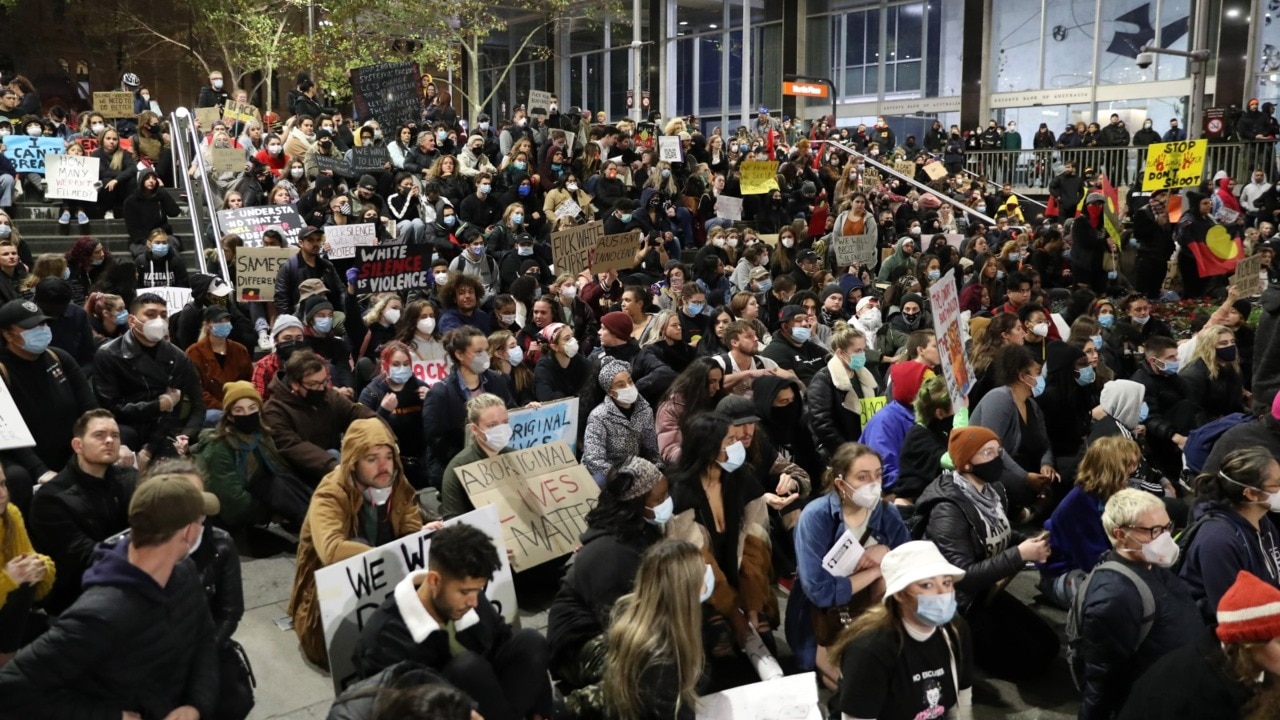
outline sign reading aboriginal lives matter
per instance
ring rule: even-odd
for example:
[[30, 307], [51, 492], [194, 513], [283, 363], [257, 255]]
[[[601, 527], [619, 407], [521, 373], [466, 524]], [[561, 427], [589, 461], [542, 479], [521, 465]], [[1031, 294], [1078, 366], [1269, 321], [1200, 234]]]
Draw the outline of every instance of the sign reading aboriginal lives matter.
[[579, 545], [579, 536], [586, 528], [585, 516], [596, 504], [600, 490], [585, 468], [579, 464], [566, 443], [556, 442], [504, 454], [457, 468], [456, 472], [474, 506], [496, 505], [506, 544], [514, 553], [513, 567], [518, 571], [533, 567], [571, 552]]
[[390, 62], [361, 67], [350, 71], [350, 80], [353, 92], [353, 100], [362, 117], [375, 117], [383, 127], [399, 127], [411, 121], [419, 120], [420, 75], [416, 64], [409, 62]]
[[358, 294], [393, 292], [431, 287], [430, 262], [433, 248], [429, 245], [401, 245], [356, 247], [359, 269], [355, 285]]
[[305, 226], [300, 214], [290, 205], [268, 205], [217, 211], [218, 222], [222, 235], [235, 234], [242, 238], [245, 247], [261, 247], [263, 234], [266, 230], [273, 229], [280, 231], [287, 245], [296, 245], [299, 234]]
[[603, 221], [594, 221], [584, 225], [572, 227], [551, 234], [554, 261], [557, 273], [565, 273], [576, 276], [590, 266], [590, 255], [603, 235]]
[[99, 158], [59, 154], [45, 157], [48, 186], [45, 197], [52, 199], [62, 199], [92, 202], [97, 200], [98, 190], [96, 186], [99, 176]]
[[563, 441], [568, 444], [571, 451], [575, 450], [577, 434], [579, 400], [575, 397], [544, 403], [540, 407], [514, 410], [509, 413], [509, 420], [513, 433], [509, 446], [514, 449], [521, 449]]

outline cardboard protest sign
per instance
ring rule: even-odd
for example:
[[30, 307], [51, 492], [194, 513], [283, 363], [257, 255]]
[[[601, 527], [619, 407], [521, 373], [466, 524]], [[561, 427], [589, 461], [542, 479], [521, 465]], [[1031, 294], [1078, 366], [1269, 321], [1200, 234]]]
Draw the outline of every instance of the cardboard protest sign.
[[330, 171], [335, 175], [348, 178], [354, 178], [355, 174], [352, 171], [351, 167], [344, 158], [331, 156], [318, 153], [314, 156], [315, 164], [319, 172]]
[[679, 163], [684, 161], [684, 155], [683, 150], [679, 136], [663, 135], [658, 137], [659, 161], [664, 161], [672, 163]]
[[100, 160], [96, 158], [61, 154], [53, 154], [45, 157], [47, 186], [46, 197], [52, 199], [62, 199], [92, 202], [96, 201], [98, 192], [96, 185], [98, 181]]
[[299, 251], [296, 247], [242, 247], [237, 249], [235, 262], [236, 272], [235, 296], [239, 302], [268, 302], [274, 299], [275, 279], [281, 266], [288, 262], [291, 257]]
[[216, 123], [221, 120], [222, 112], [216, 107], [208, 108], [196, 108], [195, 115], [199, 129], [205, 132], [209, 132]]
[[582, 209], [578, 203], [570, 197], [555, 207], [554, 215], [556, 219], [565, 218], [574, 218], [583, 213]]
[[894, 161], [894, 170], [899, 174], [904, 175], [908, 178], [914, 179], [918, 165], [912, 161]]
[[947, 171], [942, 163], [938, 161], [932, 161], [922, 166], [925, 172], [931, 180], [935, 181], [943, 179], [948, 175]]
[[697, 720], [757, 720], [765, 718], [772, 720], [820, 720], [823, 716], [819, 707], [818, 686], [813, 671], [740, 686], [717, 693], [702, 696], [699, 700], [696, 715]]
[[1202, 140], [1151, 144], [1148, 148], [1142, 186], [1142, 192], [1149, 192], [1160, 189], [1176, 189], [1197, 187], [1203, 178], [1205, 158], [1208, 140]]
[[965, 350], [960, 325], [960, 312], [954, 268], [928, 288], [935, 333], [942, 362], [943, 372], [954, 409], [959, 408], [973, 383], [974, 373]]
[[229, 99], [224, 103], [222, 116], [224, 121], [229, 124], [246, 123], [252, 120], [260, 120], [260, 113], [257, 107], [247, 103], [242, 103]]
[[429, 245], [401, 245], [362, 247], [356, 249], [358, 273], [355, 285], [358, 294], [392, 292], [431, 287], [430, 265], [433, 248]]
[[514, 449], [522, 449], [559, 442], [566, 442], [571, 452], [576, 452], [579, 404], [578, 398], [574, 397], [542, 404], [540, 408], [528, 408], [511, 411], [509, 415], [509, 422], [513, 432], [512, 439], [507, 445]]
[[356, 246], [371, 246], [377, 244], [376, 227], [370, 223], [355, 224], [328, 226], [324, 227], [325, 247], [329, 259], [351, 259], [356, 257]]
[[1262, 255], [1256, 254], [1239, 261], [1231, 278], [1230, 283], [1237, 286], [1241, 297], [1249, 297], [1260, 294], [1265, 288], [1262, 276]]
[[[352, 655], [364, 625], [400, 582], [411, 575], [427, 569], [431, 538], [436, 530], [423, 530], [317, 570], [314, 575], [321, 618], [335, 692], [340, 692], [356, 678]], [[485, 595], [507, 622], [516, 621], [518, 611], [513, 582], [496, 507], [483, 507], [446, 522], [446, 526], [466, 524], [485, 532], [494, 542], [501, 565], [485, 589]]]
[[741, 194], [746, 195], [762, 194], [779, 189], [776, 175], [777, 163], [768, 161], [750, 161], [740, 164], [740, 176]]
[[878, 234], [868, 214], [864, 225], [865, 233], [845, 236], [840, 234], [847, 218], [847, 212], [838, 216], [833, 227], [832, 243], [837, 265], [843, 267], [856, 263], [864, 267], [875, 267], [878, 253], [877, 246]]
[[544, 116], [548, 115], [552, 96], [550, 92], [539, 90], [530, 90], [526, 107], [527, 112], [531, 115], [537, 115]]
[[533, 567], [571, 552], [578, 546], [580, 534], [586, 529], [585, 516], [596, 504], [600, 489], [586, 470], [577, 461], [565, 442], [555, 442], [499, 455], [457, 468], [456, 473], [474, 506], [496, 505], [502, 525], [504, 539], [514, 554], [513, 566], [518, 571]]
[[718, 195], [715, 205], [716, 217], [737, 221], [742, 221], [743, 199], [724, 195]]
[[262, 245], [262, 233], [269, 229], [275, 229], [281, 232], [287, 244], [296, 245], [299, 234], [305, 226], [300, 214], [290, 205], [269, 205], [217, 211], [218, 225], [222, 235], [235, 234], [241, 237], [245, 247], [258, 247]]
[[13, 164], [16, 171], [21, 174], [26, 173], [45, 174], [45, 156], [50, 155], [64, 154], [65, 150], [65, 143], [59, 138], [20, 136], [11, 136], [5, 139], [5, 155]]
[[887, 396], [875, 396], [877, 397], [862, 398], [860, 404], [860, 422], [863, 429], [865, 429], [867, 423], [873, 415], [885, 407], [888, 403]]
[[572, 155], [574, 151], [574, 146], [576, 135], [574, 132], [563, 130], [564, 129], [553, 128], [548, 131], [548, 136], [551, 141], [562, 140], [563, 152], [567, 155]]
[[377, 145], [367, 145], [352, 148], [351, 169], [353, 173], [380, 171], [384, 169], [384, 164], [390, 162], [390, 156], [385, 146]]
[[416, 64], [408, 61], [383, 63], [352, 69], [349, 74], [354, 103], [361, 117], [375, 117], [383, 127], [397, 127], [420, 119], [419, 97], [420, 87], [420, 75]]
[[636, 267], [635, 255], [640, 246], [641, 231], [637, 229], [627, 232], [609, 235], [604, 235], [598, 242], [589, 258], [590, 266], [593, 272], [600, 273], [616, 270]]
[[8, 450], [35, 446], [36, 442], [25, 421], [17, 407], [8, 385], [8, 380], [0, 381], [0, 450]]
[[[190, 288], [167, 286], [147, 287], [145, 292], [155, 294], [165, 299], [168, 315], [171, 317], [183, 309], [187, 303], [191, 302], [192, 294]], [[139, 293], [144, 292], [140, 288]]]
[[105, 118], [113, 119], [120, 118], [129, 118], [134, 116], [134, 96], [132, 92], [122, 91], [115, 92], [93, 92], [93, 111], [100, 114]]
[[245, 170], [247, 159], [243, 149], [231, 148], [215, 148], [210, 148], [210, 171], [214, 173], [239, 173]]
[[569, 228], [552, 233], [551, 238], [554, 262], [557, 273], [566, 273], [575, 276], [590, 266], [590, 254], [603, 234], [603, 222], [596, 221], [583, 225]]

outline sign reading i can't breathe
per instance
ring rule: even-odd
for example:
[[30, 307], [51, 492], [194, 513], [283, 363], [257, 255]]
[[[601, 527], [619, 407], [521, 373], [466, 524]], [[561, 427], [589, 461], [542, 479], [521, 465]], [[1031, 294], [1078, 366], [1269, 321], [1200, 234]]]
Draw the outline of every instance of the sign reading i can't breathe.
[[11, 136], [4, 141], [5, 150], [4, 154], [13, 163], [15, 170], [19, 173], [25, 173], [44, 174], [46, 170], [45, 159], [46, 155], [55, 155], [64, 153], [65, 147], [63, 140], [54, 138], [21, 136], [17, 137]]

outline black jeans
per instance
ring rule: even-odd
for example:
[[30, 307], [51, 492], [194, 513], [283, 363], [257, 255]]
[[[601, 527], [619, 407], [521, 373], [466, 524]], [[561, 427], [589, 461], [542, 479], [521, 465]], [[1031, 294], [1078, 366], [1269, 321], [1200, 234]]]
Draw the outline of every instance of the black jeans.
[[468, 651], [453, 657], [442, 672], [446, 680], [477, 702], [479, 714], [487, 720], [522, 720], [535, 713], [550, 718], [552, 710], [552, 695], [548, 672], [550, 649], [545, 637], [533, 630], [525, 629], [517, 632], [495, 652], [492, 661], [477, 653]]
[[9, 593], [4, 600], [4, 605], [0, 607], [0, 653], [12, 653], [17, 651], [22, 645], [35, 596], [35, 586], [23, 584]]
[[1039, 615], [1006, 591], [1000, 591], [988, 604], [978, 600], [963, 614], [970, 625], [974, 646], [974, 653], [976, 664], [991, 676], [1015, 682], [1029, 680], [1044, 673], [1057, 656], [1059, 649], [1059, 641], [1056, 633]]

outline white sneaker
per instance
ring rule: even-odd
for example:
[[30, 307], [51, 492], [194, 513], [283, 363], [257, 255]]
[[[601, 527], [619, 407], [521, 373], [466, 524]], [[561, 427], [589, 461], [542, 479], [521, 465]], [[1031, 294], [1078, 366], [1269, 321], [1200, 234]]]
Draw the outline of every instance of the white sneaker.
[[258, 332], [258, 345], [259, 349], [268, 352], [273, 352], [273, 345], [269, 333], [265, 329]]
[[107, 210], [104, 215], [104, 220], [110, 220], [115, 219], [114, 214], [111, 210]]

